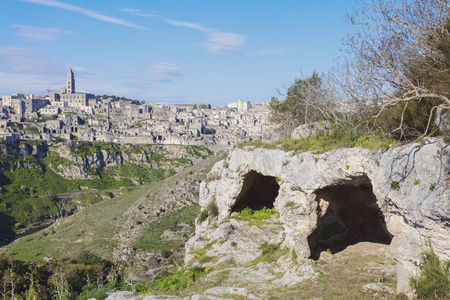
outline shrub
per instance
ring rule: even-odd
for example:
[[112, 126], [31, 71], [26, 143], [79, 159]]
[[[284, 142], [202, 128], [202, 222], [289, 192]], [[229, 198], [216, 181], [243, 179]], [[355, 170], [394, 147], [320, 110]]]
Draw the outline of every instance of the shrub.
[[215, 199], [209, 203], [206, 208], [206, 209], [213, 218], [219, 214], [219, 210], [217, 205]]
[[174, 232], [180, 231], [183, 227], [181, 224], [187, 224], [192, 229], [194, 226], [195, 219], [199, 212], [199, 204], [194, 204], [194, 205], [185, 207], [176, 211], [168, 213], [156, 220], [147, 224], [144, 230], [134, 245], [137, 249], [146, 251], [153, 250], [167, 250], [172, 251], [172, 248], [179, 242], [183, 243], [183, 242], [187, 241], [188, 237], [180, 236], [170, 241], [161, 237], [166, 230], [170, 230]]
[[208, 217], [209, 216], [213, 217], [213, 218], [219, 214], [219, 210], [215, 200], [215, 197], [206, 207], [205, 209], [201, 211], [199, 215], [198, 220], [200, 223], [206, 220]]
[[279, 245], [277, 244], [273, 244], [269, 243], [266, 241], [260, 245], [259, 249], [262, 250], [262, 255], [270, 255], [274, 253], [279, 247]]
[[429, 189], [430, 191], [434, 191], [435, 187], [435, 185], [433, 182], [431, 185], [430, 183]]
[[195, 282], [202, 277], [205, 273], [205, 268], [198, 266], [194, 266], [186, 269], [184, 268], [175, 272], [175, 273], [164, 276], [158, 278], [149, 285], [151, 289], [160, 290], [164, 290], [177, 291], [186, 288], [191, 284]]
[[198, 220], [200, 223], [206, 220], [208, 216], [208, 212], [206, 210], [202, 210], [199, 215]]
[[418, 298], [421, 299], [450, 299], [450, 261], [441, 262], [435, 253], [430, 242], [428, 242], [425, 250], [422, 251], [421, 256], [423, 263], [421, 270], [420, 276], [410, 278], [410, 286], [416, 289]]
[[399, 190], [400, 189], [399, 182], [397, 181], [392, 181], [391, 184], [391, 188], [395, 190]]
[[198, 260], [198, 262], [202, 264], [210, 262], [215, 258], [211, 256], [202, 255], [204, 256], [201, 256]]
[[248, 207], [247, 207], [240, 211], [237, 217], [238, 219], [251, 220], [263, 220], [270, 219], [273, 215], [277, 213], [275, 209], [276, 208], [271, 208], [263, 207], [262, 209], [258, 210], [254, 210]]
[[297, 260], [298, 256], [295, 250], [293, 249], [292, 248], [291, 255], [291, 256], [294, 261]]
[[295, 206], [295, 202], [293, 201], [288, 201], [287, 203], [286, 201], [285, 207], [294, 207]]

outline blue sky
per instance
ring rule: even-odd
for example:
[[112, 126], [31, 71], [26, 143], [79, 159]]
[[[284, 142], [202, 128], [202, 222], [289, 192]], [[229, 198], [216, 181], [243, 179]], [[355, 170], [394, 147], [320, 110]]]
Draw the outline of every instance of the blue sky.
[[224, 1], [208, 0], [32, 0], [0, 0], [0, 95], [6, 95], [16, 92], [43, 95], [48, 87], [55, 91], [64, 85], [69, 65], [74, 70], [77, 90], [97, 94], [112, 94], [149, 102], [184, 103], [209, 103], [213, 105], [223, 105], [239, 99], [254, 102], [266, 101], [277, 94], [277, 89], [292, 84], [296, 77], [332, 67], [336, 58], [341, 55], [342, 38], [355, 29], [343, 20], [344, 12], [350, 12], [355, 4], [353, 0], [228, 0]]

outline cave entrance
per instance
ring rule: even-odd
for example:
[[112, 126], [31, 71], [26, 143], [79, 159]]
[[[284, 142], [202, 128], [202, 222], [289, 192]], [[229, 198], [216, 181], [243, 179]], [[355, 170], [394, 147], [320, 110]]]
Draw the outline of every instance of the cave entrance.
[[318, 202], [318, 220], [317, 227], [308, 238], [312, 259], [318, 259], [322, 251], [330, 251], [334, 254], [343, 250], [347, 247], [362, 242], [369, 242], [385, 244], [389, 245], [393, 236], [387, 230], [383, 214], [377, 204], [375, 195], [373, 193], [371, 183], [360, 185], [341, 185], [324, 188], [316, 192], [316, 198]]
[[232, 212], [238, 212], [247, 207], [248, 207], [254, 210], [258, 210], [264, 207], [273, 208], [275, 199], [278, 196], [279, 186], [275, 177], [269, 176], [265, 176], [255, 171], [251, 171], [244, 176], [244, 180], [243, 187], [240, 193], [237, 198], [236, 203], [232, 209]]

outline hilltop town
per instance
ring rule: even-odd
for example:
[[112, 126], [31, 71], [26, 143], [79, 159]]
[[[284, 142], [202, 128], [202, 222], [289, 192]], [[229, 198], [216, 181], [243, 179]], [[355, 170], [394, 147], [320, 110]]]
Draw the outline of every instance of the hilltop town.
[[172, 106], [165, 104], [142, 103], [138, 101], [125, 100], [107, 96], [97, 96], [93, 94], [76, 92], [74, 74], [71, 68], [67, 74], [67, 81], [66, 86], [53, 93], [43, 96], [15, 93], [10, 95], [2, 96], [0, 116], [0, 137], [4, 138], [7, 143], [17, 140], [71, 140], [142, 144], [218, 145], [228, 145], [243, 141], [255, 139], [265, 139], [270, 132], [270, 127], [268, 123], [268, 102], [252, 104], [247, 101], [240, 101], [229, 103], [227, 107], [218, 107], [207, 104], [176, 104]]

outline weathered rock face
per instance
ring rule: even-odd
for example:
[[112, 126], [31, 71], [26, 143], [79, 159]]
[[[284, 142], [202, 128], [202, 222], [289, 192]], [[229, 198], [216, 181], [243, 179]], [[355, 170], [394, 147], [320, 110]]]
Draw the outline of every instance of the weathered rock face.
[[[109, 144], [92, 144], [82, 143], [73, 147], [64, 142], [47, 144], [47, 142], [37, 143], [35, 145], [25, 142], [14, 146], [0, 146], [1, 163], [3, 164], [2, 170], [19, 168], [31, 168], [40, 167], [39, 164], [25, 162], [20, 159], [30, 156], [40, 159], [48, 156], [64, 158], [61, 160], [52, 161], [49, 166], [53, 171], [67, 179], [92, 179], [98, 177], [98, 173], [108, 168], [126, 165], [131, 165], [142, 166], [148, 168], [180, 171], [187, 166], [192, 165], [210, 156], [213, 153], [204, 147], [173, 145], [151, 145]], [[121, 179], [116, 176], [119, 181]]]
[[[322, 251], [331, 247], [340, 248], [362, 241], [390, 244], [390, 250], [397, 263], [397, 291], [409, 291], [408, 278], [417, 271], [420, 261], [420, 254], [426, 242], [430, 241], [434, 250], [441, 259], [450, 261], [450, 145], [439, 139], [432, 139], [420, 144], [414, 144], [391, 149], [385, 152], [359, 148], [340, 149], [322, 154], [285, 152], [278, 150], [257, 149], [253, 151], [237, 150], [232, 152], [228, 158], [217, 163], [212, 169], [206, 181], [201, 183], [200, 204], [204, 209], [212, 201], [216, 201], [219, 211], [219, 221], [224, 220], [234, 211], [238, 211], [243, 207], [274, 206], [279, 213], [285, 234], [284, 245], [295, 250], [298, 255], [306, 259], [317, 257]], [[344, 233], [329, 236], [330, 229], [340, 228]], [[199, 224], [197, 234], [205, 228]]]
[[0, 154], [7, 155], [13, 155], [19, 157], [25, 157], [31, 155], [35, 156], [36, 157], [42, 158], [46, 156], [48, 150], [48, 146], [46, 142], [45, 142], [35, 145], [25, 144], [20, 147], [10, 146], [3, 146], [3, 144], [0, 148]]

